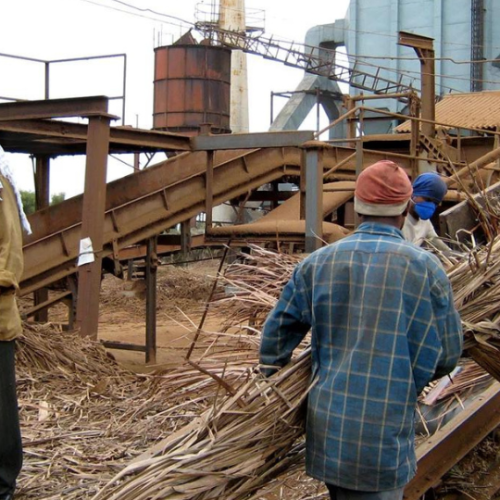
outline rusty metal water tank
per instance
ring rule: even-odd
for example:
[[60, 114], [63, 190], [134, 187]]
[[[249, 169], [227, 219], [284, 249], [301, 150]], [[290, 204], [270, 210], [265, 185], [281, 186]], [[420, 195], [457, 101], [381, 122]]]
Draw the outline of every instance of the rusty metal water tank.
[[183, 44], [181, 40], [173, 45], [155, 48], [154, 110], [153, 115], [153, 128], [194, 135], [199, 134], [200, 124], [211, 123], [213, 133], [230, 133], [230, 97], [231, 53], [229, 49], [194, 43]]

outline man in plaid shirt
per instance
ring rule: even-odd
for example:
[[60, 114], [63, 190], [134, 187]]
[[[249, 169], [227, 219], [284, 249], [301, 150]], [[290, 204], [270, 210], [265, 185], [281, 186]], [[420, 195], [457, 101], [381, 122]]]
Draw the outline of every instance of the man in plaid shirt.
[[310, 329], [312, 333], [312, 373], [315, 383], [309, 395], [306, 434], [306, 470], [309, 475], [327, 484], [332, 500], [394, 500], [402, 498], [404, 487], [417, 471], [414, 444], [414, 417], [418, 395], [429, 382], [452, 371], [462, 351], [462, 332], [460, 318], [454, 306], [451, 286], [444, 270], [435, 256], [405, 240], [401, 231], [412, 192], [410, 180], [402, 168], [390, 161], [381, 161], [365, 169], [358, 178], [355, 190], [355, 210], [361, 217], [361, 223], [353, 234], [336, 243], [314, 252], [298, 265], [264, 326], [260, 354], [264, 373], [268, 375], [289, 361], [294, 350]]

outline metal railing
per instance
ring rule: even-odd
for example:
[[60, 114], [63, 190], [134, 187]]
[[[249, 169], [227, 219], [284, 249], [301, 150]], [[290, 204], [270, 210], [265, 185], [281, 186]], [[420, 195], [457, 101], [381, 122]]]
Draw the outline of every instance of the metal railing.
[[[0, 53], [0, 58], [12, 59], [31, 63], [42, 64], [44, 67], [44, 76], [43, 91], [44, 99], [51, 99], [50, 82], [51, 66], [57, 64], [72, 63], [80, 61], [85, 61], [116, 58], [123, 58], [122, 95], [112, 96], [108, 96], [109, 100], [122, 100], [122, 125], [124, 125], [125, 117], [126, 95], [126, 81], [127, 59], [126, 54], [115, 54], [75, 58], [52, 60], [45, 60], [9, 54], [4, 53]], [[0, 95], [0, 100], [9, 101], [25, 101], [18, 96], [6, 96]], [[5, 82], [7, 74], [9, 73], [3, 72], [3, 79]]]

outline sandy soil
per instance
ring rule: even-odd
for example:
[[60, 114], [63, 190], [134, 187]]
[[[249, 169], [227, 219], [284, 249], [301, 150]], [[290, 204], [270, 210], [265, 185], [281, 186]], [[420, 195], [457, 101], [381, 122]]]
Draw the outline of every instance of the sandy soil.
[[[219, 263], [218, 259], [191, 264], [185, 268], [170, 266], [162, 266], [158, 269], [157, 284], [157, 325], [156, 329], [157, 357], [157, 365], [145, 365], [145, 352], [117, 349], [109, 350], [116, 359], [134, 371], [149, 371], [161, 367], [171, 367], [177, 365], [191, 344], [201, 319], [206, 302], [209, 298], [214, 278], [217, 274]], [[106, 274], [102, 283], [98, 338], [103, 341], [111, 341], [144, 346], [146, 341], [146, 334], [144, 281], [127, 282]], [[55, 323], [67, 323], [68, 307], [61, 303], [49, 310], [49, 321]], [[209, 315], [204, 325], [207, 330], [217, 330], [222, 320]], [[20, 302], [21, 311], [31, 306], [32, 302], [30, 298], [23, 298]]]

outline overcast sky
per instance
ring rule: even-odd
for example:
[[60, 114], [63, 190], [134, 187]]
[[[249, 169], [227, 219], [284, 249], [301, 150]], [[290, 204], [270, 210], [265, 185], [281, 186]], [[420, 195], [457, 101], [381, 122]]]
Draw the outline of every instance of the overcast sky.
[[[0, 53], [49, 60], [125, 53], [127, 57], [126, 123], [148, 129], [152, 127], [154, 47], [169, 44], [181, 36], [196, 19], [196, 11], [210, 9], [210, 0], [12, 0], [1, 4]], [[302, 43], [308, 29], [315, 25], [330, 23], [345, 16], [349, 0], [310, 0], [299, 2], [295, 0], [246, 0], [247, 13], [258, 12], [258, 17], [265, 16], [265, 34]], [[52, 65], [50, 86], [52, 98], [73, 97], [88, 95], [120, 95], [122, 88], [122, 58], [88, 63], [69, 63]], [[302, 78], [302, 71], [252, 55], [248, 55], [250, 132], [267, 131], [270, 118], [270, 92], [293, 91]], [[43, 99], [43, 65], [16, 61], [0, 56], [0, 96], [27, 99]], [[63, 158], [52, 162], [51, 193], [65, 192], [68, 197], [80, 193], [83, 188], [83, 160], [72, 162]], [[11, 154], [14, 168], [21, 189], [34, 190], [29, 158]], [[109, 164], [109, 180], [129, 173], [131, 168], [114, 161]], [[121, 106], [116, 100], [111, 111], [120, 114]], [[141, 11], [126, 6], [126, 4], [158, 12]], [[275, 100], [276, 106], [284, 104], [284, 100]]]

